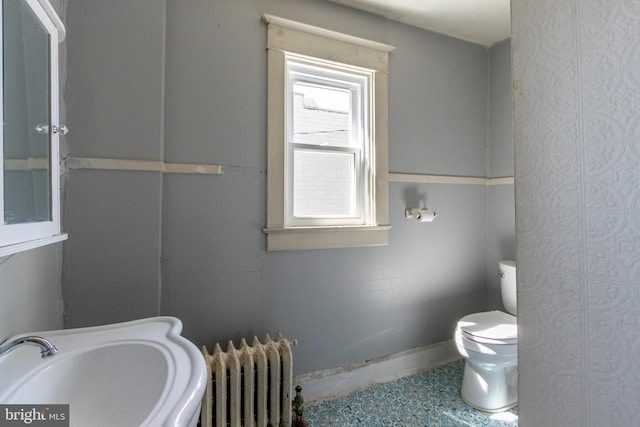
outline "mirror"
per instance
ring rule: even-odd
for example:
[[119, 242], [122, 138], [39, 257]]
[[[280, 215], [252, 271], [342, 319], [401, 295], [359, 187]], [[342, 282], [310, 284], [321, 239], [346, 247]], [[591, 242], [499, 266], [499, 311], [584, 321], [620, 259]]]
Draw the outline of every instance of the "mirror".
[[3, 0], [3, 52], [4, 72], [3, 87], [4, 189], [4, 224], [14, 224], [45, 221], [51, 221], [50, 138], [50, 64], [49, 57], [50, 35], [28, 4], [22, 1]]
[[6, 255], [64, 240], [68, 237], [60, 230], [60, 179], [59, 136], [68, 130], [59, 124], [58, 44], [65, 38], [64, 26], [48, 0], [2, 0], [2, 18], [0, 22], [0, 43], [2, 50], [0, 61], [0, 115], [2, 119], [2, 131], [0, 135], [0, 151], [3, 155], [0, 173], [0, 256]]

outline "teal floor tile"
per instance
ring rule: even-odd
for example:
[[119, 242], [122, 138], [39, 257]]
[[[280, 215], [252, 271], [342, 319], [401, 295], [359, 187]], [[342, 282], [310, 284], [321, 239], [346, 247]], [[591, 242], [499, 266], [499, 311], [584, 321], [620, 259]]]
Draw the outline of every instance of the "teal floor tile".
[[459, 395], [464, 369], [464, 361], [460, 360], [444, 366], [388, 383], [374, 386], [342, 398], [305, 407], [304, 416], [309, 427], [479, 427], [517, 427], [518, 423], [517, 407], [505, 413], [491, 414], [476, 410], [464, 403]]

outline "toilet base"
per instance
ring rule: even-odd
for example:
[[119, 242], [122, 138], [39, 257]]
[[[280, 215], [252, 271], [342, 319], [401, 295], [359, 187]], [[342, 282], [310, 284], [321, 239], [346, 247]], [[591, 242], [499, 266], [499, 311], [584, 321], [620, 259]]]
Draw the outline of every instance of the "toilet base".
[[495, 367], [486, 368], [477, 366], [466, 360], [462, 387], [460, 392], [463, 400], [471, 406], [477, 409], [488, 412], [502, 412], [517, 406], [517, 366], [496, 369]]

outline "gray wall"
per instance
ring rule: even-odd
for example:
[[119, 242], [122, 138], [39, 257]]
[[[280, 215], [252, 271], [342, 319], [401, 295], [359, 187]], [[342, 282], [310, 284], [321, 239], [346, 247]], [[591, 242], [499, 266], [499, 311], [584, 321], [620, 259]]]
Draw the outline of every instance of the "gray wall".
[[[148, 159], [190, 163], [218, 163], [224, 165], [224, 175], [185, 175], [145, 172], [74, 170], [69, 173], [66, 200], [65, 228], [71, 235], [64, 254], [65, 327], [84, 326], [158, 314], [176, 315], [184, 321], [184, 334], [199, 345], [279, 331], [301, 343], [294, 349], [296, 374], [334, 367], [452, 338], [456, 319], [467, 313], [486, 309], [485, 265], [487, 189], [483, 186], [390, 183], [390, 244], [384, 247], [271, 253], [265, 251], [266, 123], [266, 28], [260, 15], [269, 13], [397, 46], [390, 59], [390, 171], [395, 172], [475, 176], [486, 175], [488, 80], [487, 49], [399, 24], [321, 0], [263, 0], [166, 2], [154, 0], [103, 2], [99, 0], [69, 0], [68, 74], [69, 148], [72, 156]], [[403, 209], [421, 204], [439, 211], [438, 219], [430, 224], [407, 223]]]
[[62, 314], [61, 275], [62, 263], [61, 244], [55, 244], [0, 258], [0, 342], [13, 335], [29, 332], [58, 329], [62, 328]]
[[513, 102], [512, 97], [511, 58], [511, 44], [509, 39], [492, 46], [489, 50], [489, 80], [488, 85], [489, 95], [488, 118], [488, 137], [487, 176], [491, 178], [508, 177], [513, 177], [514, 171], [514, 157], [512, 115]]
[[[489, 78], [488, 131], [487, 176], [491, 178], [514, 177], [514, 161], [512, 115], [511, 48], [510, 41], [508, 40], [491, 47], [489, 51]], [[487, 186], [487, 240], [486, 245], [488, 304], [491, 309], [503, 309], [500, 291], [500, 282], [498, 274], [498, 261], [515, 259], [515, 200], [513, 183]]]
[[[120, 0], [107, 2], [99, 1], [68, 0], [67, 74], [67, 104], [70, 132], [66, 140], [69, 154], [76, 157], [161, 160], [164, 148], [163, 137], [165, 22], [165, 1], [151, 0], [134, 1]], [[71, 327], [109, 323], [160, 314], [160, 256], [162, 185], [162, 175], [158, 172], [103, 171], [70, 170], [66, 184], [63, 227], [71, 237], [64, 247], [64, 272], [63, 289], [65, 308], [65, 327]]]
[[640, 9], [638, 3], [621, 0], [543, 0], [539, 1], [513, 0], [512, 4], [513, 24], [514, 113], [516, 160], [516, 206], [519, 306], [520, 405], [520, 426], [639, 426], [640, 418], [637, 404], [640, 399], [640, 371], [638, 321], [640, 317], [639, 267], [640, 252], [639, 201], [640, 159], [638, 152], [638, 121], [640, 117], [640, 80], [639, 67]]

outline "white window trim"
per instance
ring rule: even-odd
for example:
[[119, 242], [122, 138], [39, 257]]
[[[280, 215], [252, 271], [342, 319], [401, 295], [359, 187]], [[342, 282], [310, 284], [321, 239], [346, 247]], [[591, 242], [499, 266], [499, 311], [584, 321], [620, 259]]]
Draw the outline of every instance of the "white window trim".
[[[314, 249], [384, 245], [388, 243], [389, 218], [388, 211], [388, 54], [395, 48], [387, 45], [265, 14], [263, 18], [268, 24], [268, 119], [267, 142], [268, 146], [267, 161], [267, 224], [263, 231], [267, 234], [267, 251]], [[328, 226], [286, 227], [285, 222], [285, 195], [286, 187], [284, 173], [285, 151], [285, 112], [286, 80], [285, 53], [292, 53], [373, 70], [373, 139], [375, 170], [370, 172], [375, 175], [372, 180], [374, 184], [373, 197], [374, 213], [370, 224], [349, 226]]]

